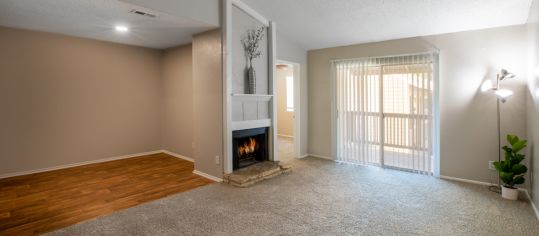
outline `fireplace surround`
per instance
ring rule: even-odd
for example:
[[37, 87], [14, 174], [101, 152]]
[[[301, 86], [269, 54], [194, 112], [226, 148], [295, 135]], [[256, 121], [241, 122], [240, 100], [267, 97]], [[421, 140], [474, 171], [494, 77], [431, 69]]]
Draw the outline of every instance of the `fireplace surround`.
[[268, 130], [267, 126], [262, 128], [256, 128], [240, 130], [235, 130], [232, 135], [233, 141], [233, 170], [240, 169], [254, 164], [268, 160]]

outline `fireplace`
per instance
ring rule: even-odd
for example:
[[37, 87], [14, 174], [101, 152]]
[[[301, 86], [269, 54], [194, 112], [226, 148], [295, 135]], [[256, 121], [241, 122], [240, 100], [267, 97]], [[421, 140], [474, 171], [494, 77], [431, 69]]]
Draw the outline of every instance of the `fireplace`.
[[268, 128], [257, 128], [233, 131], [232, 137], [233, 139], [233, 170], [235, 170], [268, 160]]

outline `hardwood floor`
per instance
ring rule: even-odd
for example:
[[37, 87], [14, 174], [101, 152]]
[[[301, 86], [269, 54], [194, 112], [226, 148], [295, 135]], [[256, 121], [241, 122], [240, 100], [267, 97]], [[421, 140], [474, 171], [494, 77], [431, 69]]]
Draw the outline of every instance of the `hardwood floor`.
[[40, 234], [61, 228], [143, 203], [212, 183], [212, 181], [191, 173], [194, 167], [193, 163], [162, 153], [114, 161], [88, 165], [10, 178], [0, 179], [0, 235], [27, 235]]

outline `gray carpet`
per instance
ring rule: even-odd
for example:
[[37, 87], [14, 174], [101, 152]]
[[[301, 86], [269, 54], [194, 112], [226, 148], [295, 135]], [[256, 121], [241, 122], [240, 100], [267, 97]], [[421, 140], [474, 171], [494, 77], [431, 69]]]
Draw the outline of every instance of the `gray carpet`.
[[489, 191], [483, 186], [447, 181], [415, 174], [372, 167], [347, 165], [314, 158], [293, 161], [294, 168], [292, 173], [261, 182], [249, 188], [236, 188], [223, 184], [210, 185], [132, 208], [53, 232], [49, 235], [539, 235], [539, 224], [530, 205], [526, 200], [514, 201], [503, 200], [500, 196]]

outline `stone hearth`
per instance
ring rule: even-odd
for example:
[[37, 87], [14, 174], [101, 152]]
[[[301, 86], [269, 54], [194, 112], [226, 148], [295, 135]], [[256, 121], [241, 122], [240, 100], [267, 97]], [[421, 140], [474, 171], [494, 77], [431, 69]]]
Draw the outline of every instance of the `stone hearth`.
[[237, 170], [230, 174], [225, 175], [223, 179], [225, 183], [228, 183], [234, 186], [239, 187], [247, 187], [266, 179], [269, 179], [282, 174], [291, 171], [291, 166], [277, 162], [269, 161], [265, 161]]

